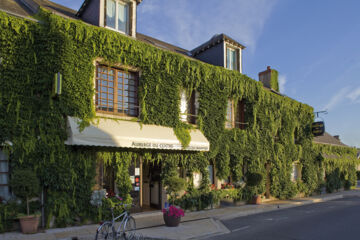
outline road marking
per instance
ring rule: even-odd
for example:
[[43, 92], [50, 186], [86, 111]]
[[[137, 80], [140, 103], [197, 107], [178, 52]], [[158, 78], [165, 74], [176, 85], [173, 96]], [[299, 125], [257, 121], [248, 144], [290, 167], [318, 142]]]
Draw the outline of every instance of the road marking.
[[251, 225], [248, 225], [246, 226], [232, 230], [232, 232], [234, 232], [244, 230], [251, 227], [249, 226]]

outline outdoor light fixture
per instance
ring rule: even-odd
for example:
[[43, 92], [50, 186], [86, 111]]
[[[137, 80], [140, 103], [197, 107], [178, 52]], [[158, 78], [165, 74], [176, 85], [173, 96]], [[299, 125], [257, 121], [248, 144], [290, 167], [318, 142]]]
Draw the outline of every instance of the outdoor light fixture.
[[53, 94], [54, 96], [59, 95], [61, 94], [62, 90], [62, 75], [59, 71], [58, 73], [55, 73], [54, 78], [54, 85]]

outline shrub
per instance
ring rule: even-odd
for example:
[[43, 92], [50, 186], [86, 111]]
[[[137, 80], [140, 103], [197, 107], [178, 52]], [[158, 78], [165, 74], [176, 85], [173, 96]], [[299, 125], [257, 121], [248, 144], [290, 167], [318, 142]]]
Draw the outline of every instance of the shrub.
[[339, 168], [336, 168], [334, 171], [326, 175], [326, 191], [329, 193], [331, 193], [335, 191], [336, 190], [340, 189], [342, 186], [341, 178]]
[[29, 169], [18, 169], [13, 171], [12, 176], [10, 180], [10, 185], [12, 188], [12, 190], [16, 196], [25, 200], [26, 200], [27, 206], [27, 215], [29, 215], [29, 200], [30, 198], [38, 196], [38, 195], [40, 191], [40, 184], [38, 179], [35, 173]]

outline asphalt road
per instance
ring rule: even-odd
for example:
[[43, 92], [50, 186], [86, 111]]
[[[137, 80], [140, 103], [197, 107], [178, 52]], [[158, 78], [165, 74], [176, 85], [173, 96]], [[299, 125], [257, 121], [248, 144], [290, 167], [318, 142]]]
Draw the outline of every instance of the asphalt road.
[[223, 221], [223, 223], [231, 232], [231, 233], [210, 238], [211, 239], [224, 239], [229, 240], [233, 239], [250, 240], [261, 239], [270, 240], [311, 240], [360, 239], [360, 197], [354, 196], [327, 202], [308, 205], [260, 214]]

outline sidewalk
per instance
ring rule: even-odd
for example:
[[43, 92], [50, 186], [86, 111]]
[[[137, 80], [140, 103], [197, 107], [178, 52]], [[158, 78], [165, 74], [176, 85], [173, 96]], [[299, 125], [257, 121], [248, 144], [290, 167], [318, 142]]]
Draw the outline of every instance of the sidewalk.
[[[171, 228], [164, 226], [161, 211], [144, 213], [133, 214], [136, 221], [138, 232], [148, 239], [198, 239], [221, 234], [229, 233], [229, 230], [219, 221], [249, 215], [305, 205], [338, 199], [348, 196], [360, 196], [360, 188], [350, 191], [346, 191], [330, 194], [324, 194], [312, 197], [303, 198], [299, 198], [291, 200], [278, 200], [266, 202], [259, 205], [246, 205], [234, 207], [229, 207], [186, 213], [186, 216], [182, 218], [182, 222], [179, 227]], [[44, 232], [30, 235], [25, 235], [18, 232], [0, 234], [0, 240], [53, 240], [57, 239], [62, 240], [69, 240], [73, 239], [86, 240], [94, 239], [98, 225], [87, 225], [83, 226], [53, 229], [49, 229]]]

